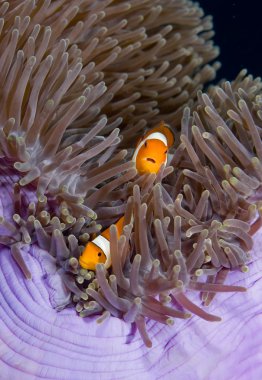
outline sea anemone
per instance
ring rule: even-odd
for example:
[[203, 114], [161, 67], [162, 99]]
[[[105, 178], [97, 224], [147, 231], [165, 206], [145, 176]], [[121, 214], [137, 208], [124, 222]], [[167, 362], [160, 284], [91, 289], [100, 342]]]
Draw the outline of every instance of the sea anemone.
[[[136, 361], [136, 350], [142, 343], [133, 330], [137, 328], [145, 346], [152, 347], [151, 333], [158, 342], [157, 348], [166, 355], [172, 347], [173, 335], [160, 324], [172, 326], [175, 319], [178, 327], [172, 327], [173, 334], [191, 326], [186, 320], [193, 314], [207, 321], [220, 321], [211, 303], [210, 312], [206, 309], [218, 292], [245, 292], [253, 280], [248, 277], [246, 286], [240, 286], [252, 258], [253, 236], [261, 227], [262, 135], [262, 119], [261, 82], [242, 70], [235, 80], [205, 87], [214, 77], [220, 64], [214, 61], [219, 52], [210, 39], [213, 35], [211, 18], [204, 16], [198, 5], [187, 0], [73, 1], [24, 1], [1, 2], [0, 68], [1, 88], [0, 133], [0, 196], [1, 340], [3, 344], [0, 350], [4, 378], [43, 378], [84, 379], [87, 371], [107, 380], [114, 370], [118, 379], [136, 375], [145, 377], [150, 366], [138, 360], [138, 369], [131, 362], [125, 368], [115, 359], [107, 372], [108, 361], [102, 362], [104, 356], [114, 354], [121, 359], [120, 347]], [[139, 175], [131, 159], [137, 140], [145, 131], [162, 120], [169, 124], [175, 136], [175, 144], [169, 153], [169, 164], [156, 174]], [[78, 259], [86, 243], [103, 229], [110, 226], [111, 267], [107, 271], [102, 264], [97, 265], [95, 272], [80, 268]], [[121, 215], [125, 216], [125, 226], [119, 240], [114, 224]], [[174, 369], [159, 366], [157, 379]], [[231, 286], [224, 283], [232, 271], [235, 277]], [[101, 351], [100, 369], [94, 368]], [[191, 318], [204, 329], [213, 329]], [[234, 304], [248, 296], [238, 295]], [[224, 317], [231, 319], [228, 305]], [[157, 362], [156, 350], [153, 357], [150, 363]], [[240, 312], [248, 318], [244, 306]], [[102, 353], [106, 343], [110, 348]], [[229, 306], [232, 299], [224, 298]], [[194, 293], [200, 296], [200, 305]], [[28, 351], [30, 344], [35, 350]]]

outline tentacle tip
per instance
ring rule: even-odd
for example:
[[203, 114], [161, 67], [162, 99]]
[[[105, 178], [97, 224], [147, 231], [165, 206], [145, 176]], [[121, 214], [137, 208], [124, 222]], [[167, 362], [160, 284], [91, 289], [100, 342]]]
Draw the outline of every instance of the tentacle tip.
[[249, 272], [249, 267], [247, 265], [243, 265], [241, 268], [241, 270], [244, 274], [245, 273]]
[[105, 265], [103, 263], [100, 263], [96, 264], [96, 271], [105, 271]]
[[171, 318], [167, 318], [166, 323], [167, 325], [172, 326], [174, 325], [174, 320]]
[[152, 348], [153, 345], [151, 340], [146, 342], [145, 343], [146, 347], [148, 348]]
[[134, 300], [134, 302], [136, 305], [140, 305], [142, 301], [140, 297], [136, 297]]
[[239, 290], [237, 291], [242, 292], [246, 292], [249, 290], [247, 288], [243, 287], [239, 287]]
[[25, 186], [26, 185], [26, 181], [22, 178], [23, 179], [20, 179], [19, 183], [21, 187]]
[[30, 271], [29, 273], [27, 273], [25, 277], [27, 281], [28, 280], [32, 280], [32, 275]]

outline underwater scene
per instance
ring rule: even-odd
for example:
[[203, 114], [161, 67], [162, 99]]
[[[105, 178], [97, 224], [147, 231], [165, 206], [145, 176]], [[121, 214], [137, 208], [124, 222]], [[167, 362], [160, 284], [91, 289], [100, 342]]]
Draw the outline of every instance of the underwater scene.
[[260, 15], [255, 1], [126, 0], [0, 0], [0, 333], [0, 380], [200, 380], [261, 380], [262, 319], [261, 306], [262, 282], [262, 137], [261, 26]]

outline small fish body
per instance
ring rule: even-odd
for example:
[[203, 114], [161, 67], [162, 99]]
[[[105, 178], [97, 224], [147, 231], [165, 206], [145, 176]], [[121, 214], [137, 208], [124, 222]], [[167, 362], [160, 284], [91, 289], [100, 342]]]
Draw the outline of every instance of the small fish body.
[[149, 131], [139, 140], [132, 159], [136, 164], [136, 168], [139, 174], [152, 173], [157, 173], [159, 170], [162, 164], [166, 165], [168, 158], [168, 150], [174, 143], [174, 137], [173, 133], [167, 124], [166, 125], [162, 120], [159, 125], [153, 128]]
[[[98, 236], [90, 242], [88, 242], [84, 250], [79, 259], [79, 263], [81, 267], [86, 269], [95, 271], [96, 267], [96, 264], [100, 263], [104, 264], [106, 269], [111, 266], [110, 243], [110, 227], [105, 230]], [[115, 224], [117, 228], [117, 234], [119, 238], [123, 230], [124, 217], [123, 215]]]

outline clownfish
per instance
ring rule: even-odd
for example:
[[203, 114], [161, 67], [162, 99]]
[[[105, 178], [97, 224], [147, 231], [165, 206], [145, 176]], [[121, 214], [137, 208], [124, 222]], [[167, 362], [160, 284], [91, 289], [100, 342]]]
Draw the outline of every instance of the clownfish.
[[132, 161], [136, 163], [136, 168], [139, 174], [150, 173], [157, 173], [159, 170], [162, 164], [167, 165], [168, 149], [174, 144], [174, 136], [172, 132], [168, 126], [162, 121], [161, 121], [159, 125], [153, 128], [149, 131], [139, 140], [133, 156]]
[[[104, 264], [106, 269], [111, 266], [110, 243], [110, 227], [105, 230], [98, 236], [90, 242], [88, 242], [86, 246], [79, 259], [79, 263], [81, 267], [90, 270], [95, 271], [96, 267], [96, 264], [100, 263]], [[123, 216], [115, 223], [117, 230], [117, 237], [119, 238], [123, 230], [124, 216]]]

